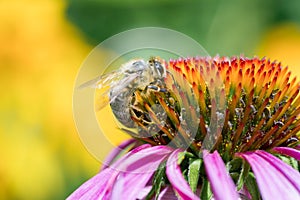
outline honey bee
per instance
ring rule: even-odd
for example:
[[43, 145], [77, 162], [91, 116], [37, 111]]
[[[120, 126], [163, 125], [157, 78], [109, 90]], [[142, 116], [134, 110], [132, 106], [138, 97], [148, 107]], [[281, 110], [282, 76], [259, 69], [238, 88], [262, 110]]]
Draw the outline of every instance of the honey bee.
[[166, 75], [166, 68], [163, 60], [157, 57], [152, 57], [147, 61], [140, 59], [132, 60], [124, 64], [117, 70], [102, 75], [96, 78], [81, 85], [80, 88], [88, 87], [93, 87], [99, 89], [100, 93], [100, 99], [97, 103], [100, 110], [101, 109], [109, 104], [115, 117], [120, 123], [128, 128], [132, 128], [135, 126], [134, 122], [131, 118], [130, 109], [130, 101], [133, 94], [137, 89], [142, 89], [142, 90], [146, 88], [158, 90], [161, 89], [156, 85], [160, 85]]

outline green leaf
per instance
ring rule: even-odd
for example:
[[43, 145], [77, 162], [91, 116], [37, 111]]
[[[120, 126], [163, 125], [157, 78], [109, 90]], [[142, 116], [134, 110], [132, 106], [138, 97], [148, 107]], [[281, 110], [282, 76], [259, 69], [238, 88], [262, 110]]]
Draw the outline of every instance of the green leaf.
[[151, 190], [150, 191], [146, 197], [146, 200], [148, 200], [152, 199], [152, 198], [155, 193], [155, 199], [157, 199], [160, 193], [161, 189], [162, 186], [165, 185], [166, 181], [166, 173], [165, 175], [166, 167], [166, 160], [159, 165], [159, 166], [154, 176]]
[[177, 162], [179, 166], [185, 158], [186, 152], [182, 152], [178, 153], [178, 161]]
[[253, 200], [261, 200], [260, 194], [256, 181], [254, 174], [251, 172], [249, 172], [249, 174], [246, 179], [246, 182], [245, 183], [248, 190], [251, 195], [252, 199]]
[[179, 166], [185, 158], [195, 158], [195, 155], [189, 152], [185, 151], [184, 152], [180, 152], [178, 155], [178, 161], [177, 162]]
[[193, 160], [189, 166], [188, 175], [188, 182], [193, 192], [195, 193], [197, 189], [199, 177], [200, 172], [200, 168], [202, 164], [202, 159], [195, 159], [197, 160]]
[[243, 166], [243, 160], [239, 158], [236, 158], [232, 160], [226, 164], [226, 167], [229, 172], [239, 172], [241, 169], [242, 164]]
[[291, 166], [295, 169], [299, 171], [299, 162], [294, 158], [290, 157]]
[[226, 166], [227, 170], [229, 171], [230, 175], [236, 184], [237, 186], [237, 190], [243, 189], [242, 188], [243, 186], [250, 170], [250, 165], [246, 162], [239, 158], [236, 158], [227, 163]]
[[237, 172], [233, 172], [231, 173], [230, 174], [231, 178], [233, 179], [235, 183], [238, 181], [240, 175], [241, 174]]
[[287, 164], [290, 165], [290, 161], [288, 157], [281, 155], [277, 155], [277, 157]]
[[277, 155], [278, 158], [282, 160], [282, 161], [286, 163], [292, 167], [297, 170], [299, 170], [298, 167], [299, 167], [298, 162], [297, 160], [291, 157], [289, 157], [281, 155]]
[[248, 175], [250, 170], [250, 166], [247, 162], [243, 161], [242, 169], [241, 170], [237, 183], [237, 190], [239, 191], [243, 187], [245, 180], [246, 179]]
[[212, 192], [210, 186], [210, 185], [207, 179], [203, 178], [203, 182], [200, 196], [200, 199], [210, 200], [212, 197]]

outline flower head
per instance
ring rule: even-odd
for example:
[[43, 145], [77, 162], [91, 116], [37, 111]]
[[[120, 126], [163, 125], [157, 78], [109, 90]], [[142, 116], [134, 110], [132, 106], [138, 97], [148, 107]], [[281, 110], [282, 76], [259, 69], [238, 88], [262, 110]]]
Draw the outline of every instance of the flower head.
[[111, 158], [118, 156], [119, 150], [114, 151], [107, 162], [110, 166], [104, 169], [97, 175], [83, 185], [68, 198], [73, 199], [87, 197], [97, 199], [113, 199], [117, 197], [124, 199], [178, 198], [189, 199], [295, 199], [300, 198], [300, 176], [298, 162], [300, 158], [299, 143], [299, 118], [300, 106], [299, 83], [291, 75], [287, 67], [282, 67], [280, 63], [258, 58], [193, 58], [173, 60], [168, 62], [160, 61], [166, 68], [168, 73], [164, 81], [156, 80], [148, 87], [136, 89], [133, 93], [129, 104], [131, 117], [137, 126], [136, 132], [132, 134], [136, 139], [122, 145], [121, 150], [130, 144], [134, 144], [131, 151], [113, 163]]

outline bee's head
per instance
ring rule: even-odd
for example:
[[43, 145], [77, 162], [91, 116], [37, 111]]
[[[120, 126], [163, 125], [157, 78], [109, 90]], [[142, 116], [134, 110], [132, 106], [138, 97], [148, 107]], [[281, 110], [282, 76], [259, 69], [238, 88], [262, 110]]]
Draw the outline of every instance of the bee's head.
[[158, 79], [162, 78], [166, 76], [166, 68], [164, 62], [165, 61], [158, 57], [153, 57], [149, 59], [148, 63], [150, 68], [153, 73], [153, 77], [156, 79]]

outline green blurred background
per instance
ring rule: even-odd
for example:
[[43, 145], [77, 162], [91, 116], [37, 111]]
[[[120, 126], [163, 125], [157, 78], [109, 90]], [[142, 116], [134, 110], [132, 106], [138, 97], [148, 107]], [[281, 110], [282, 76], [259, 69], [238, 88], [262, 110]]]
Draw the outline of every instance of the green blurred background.
[[202, 44], [210, 54], [230, 55], [265, 56], [282, 61], [286, 65], [288, 64], [295, 75], [300, 75], [300, 0], [294, 0], [256, 0], [246, 1], [234, 0], [230, 1], [220, 0], [188, 0], [184, 2], [177, 0], [146, 1], [124, 0], [71, 0], [67, 1], [49, 0], [1, 0], [0, 5], [0, 87], [1, 91], [0, 106], [0, 199], [64, 199], [82, 183], [98, 171], [100, 164], [86, 151], [77, 134], [72, 115], [72, 92], [76, 74], [82, 62], [93, 47], [105, 39], [117, 33], [133, 28], [147, 26], [159, 26], [174, 29], [190, 36]]

